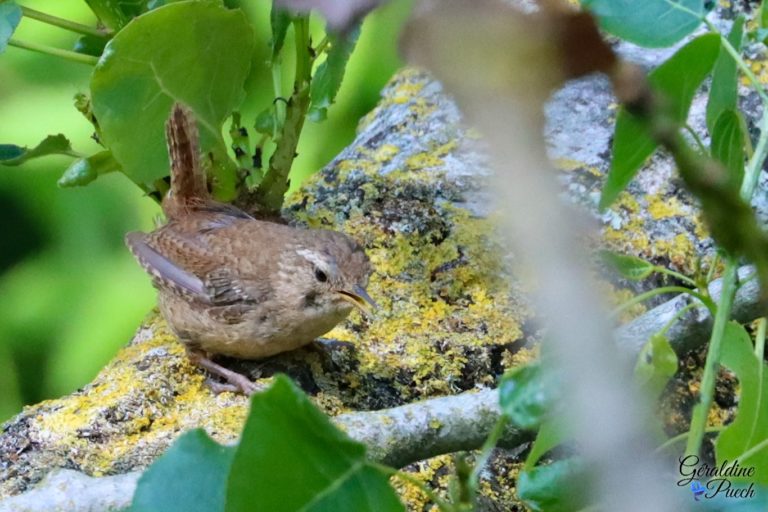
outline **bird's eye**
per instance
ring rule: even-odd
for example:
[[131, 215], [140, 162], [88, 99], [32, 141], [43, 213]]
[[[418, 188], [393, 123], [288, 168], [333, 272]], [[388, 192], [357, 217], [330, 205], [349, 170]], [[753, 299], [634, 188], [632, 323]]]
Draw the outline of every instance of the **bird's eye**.
[[315, 275], [316, 279], [320, 282], [326, 282], [328, 278], [326, 273], [319, 269], [315, 269]]

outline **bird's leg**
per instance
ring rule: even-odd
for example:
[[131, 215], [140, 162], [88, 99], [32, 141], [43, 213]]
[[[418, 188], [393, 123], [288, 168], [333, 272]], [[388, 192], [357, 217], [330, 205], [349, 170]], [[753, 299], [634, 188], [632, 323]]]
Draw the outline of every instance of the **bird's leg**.
[[219, 393], [224, 391], [239, 392], [249, 396], [261, 389], [257, 385], [245, 376], [237, 372], [228, 369], [210, 359], [202, 352], [198, 350], [188, 350], [189, 357], [192, 362], [202, 368], [214, 375], [221, 377], [227, 381], [227, 384], [217, 383], [208, 378], [208, 384], [215, 393]]
[[236, 386], [231, 384], [227, 384], [216, 381], [213, 377], [208, 377], [205, 381], [206, 385], [210, 388], [213, 393], [218, 395], [223, 392], [241, 393], [242, 391]]

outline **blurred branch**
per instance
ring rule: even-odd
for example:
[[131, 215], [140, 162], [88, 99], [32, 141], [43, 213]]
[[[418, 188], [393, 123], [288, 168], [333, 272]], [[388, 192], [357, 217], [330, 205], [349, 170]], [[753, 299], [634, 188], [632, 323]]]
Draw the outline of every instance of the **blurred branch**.
[[316, 9], [325, 17], [328, 24], [332, 29], [344, 31], [361, 19], [369, 12], [387, 0], [278, 0], [278, 3], [285, 8], [298, 12], [308, 12], [312, 9]]

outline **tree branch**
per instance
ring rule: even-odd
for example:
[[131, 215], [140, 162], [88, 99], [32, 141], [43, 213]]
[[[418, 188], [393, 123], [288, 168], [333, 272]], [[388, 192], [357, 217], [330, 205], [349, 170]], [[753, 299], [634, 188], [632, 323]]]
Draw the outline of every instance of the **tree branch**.
[[[483, 390], [427, 400], [385, 410], [344, 414], [335, 418], [334, 422], [353, 438], [367, 445], [369, 457], [373, 460], [396, 467], [402, 467], [408, 464], [442, 454], [479, 449], [496, 423], [499, 415], [497, 390]], [[509, 426], [505, 431], [500, 442], [501, 447], [514, 447], [530, 438], [517, 427]]]
[[[675, 315], [692, 302], [691, 296], [681, 294], [638, 317], [633, 321], [618, 328], [615, 332], [616, 341], [620, 347], [632, 353], [638, 353], [648, 339], [663, 328]], [[673, 324], [668, 331], [667, 335], [673, 348], [680, 353], [700, 347], [706, 342], [711, 331], [713, 322], [711, 314], [704, 306], [692, 309], [682, 316], [679, 321]], [[738, 269], [738, 278], [741, 284], [736, 294], [732, 311], [732, 318], [744, 324], [762, 316], [759, 284], [755, 276], [754, 266], [744, 266]], [[716, 279], [709, 285], [709, 292], [714, 301], [719, 301], [722, 288], [722, 279]]]

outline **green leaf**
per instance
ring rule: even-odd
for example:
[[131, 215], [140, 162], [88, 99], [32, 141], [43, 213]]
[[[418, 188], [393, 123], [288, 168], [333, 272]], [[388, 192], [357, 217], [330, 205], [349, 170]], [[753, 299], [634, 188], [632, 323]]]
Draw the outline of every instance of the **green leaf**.
[[125, 26], [134, 18], [150, 9], [150, 4], [158, 4], [150, 0], [85, 0], [87, 4], [103, 24], [111, 30], [117, 32]]
[[758, 18], [759, 28], [768, 28], [768, 2], [763, 0], [760, 5]]
[[308, 116], [311, 121], [318, 122], [324, 120], [327, 115], [327, 108], [331, 106], [341, 85], [347, 63], [356, 43], [360, 33], [359, 25], [343, 34], [328, 33], [331, 45], [326, 60], [320, 65], [312, 78], [310, 93], [311, 101]]
[[672, 376], [678, 371], [678, 359], [668, 339], [660, 334], [655, 334], [642, 348], [637, 360], [634, 371], [634, 377], [637, 385], [647, 390], [649, 395], [655, 399], [661, 394]]
[[[733, 422], [722, 431], [718, 437], [715, 446], [718, 464], [738, 458], [741, 466], [751, 465], [757, 468], [752, 480], [763, 485], [768, 484], [768, 443], [764, 443], [768, 436], [768, 372], [764, 363], [754, 353], [750, 336], [742, 326], [735, 322], [729, 322], [726, 328], [722, 346], [720, 362], [735, 373], [739, 380], [740, 395], [738, 411]], [[762, 442], [762, 448], [751, 452], [749, 456], [743, 457], [746, 452]]]
[[112, 0], [85, 0], [86, 3], [101, 22], [109, 29], [113, 31], [118, 31], [130, 21], [130, 17], [120, 8], [119, 3]]
[[293, 19], [292, 14], [288, 11], [277, 6], [273, 0], [272, 7], [270, 14], [270, 19], [272, 34], [270, 44], [272, 51], [272, 59], [274, 60], [280, 52], [283, 46], [288, 29]]
[[762, 42], [764, 45], [766, 40], [768, 40], [768, 29], [764, 28], [760, 28], [755, 31], [747, 33], [751, 41]]
[[274, 105], [260, 112], [256, 117], [254, 125], [254, 129], [259, 133], [274, 137], [276, 128], [275, 121], [275, 110]]
[[542, 423], [536, 438], [526, 459], [524, 467], [524, 471], [528, 471], [532, 469], [542, 456], [557, 446], [562, 443], [564, 437], [563, 430], [557, 421], [549, 419]]
[[105, 38], [91, 35], [84, 35], [77, 39], [73, 48], [75, 52], [94, 56], [98, 57], [102, 55], [107, 41]]
[[78, 159], [70, 165], [58, 181], [58, 185], [63, 188], [77, 186], [84, 186], [96, 179], [100, 175], [120, 170], [119, 164], [114, 159], [110, 151], [102, 151], [88, 157]]
[[[733, 58], [725, 49], [721, 47], [717, 60], [714, 66], [706, 113], [706, 123], [710, 133], [714, 131], [715, 123], [722, 112], [726, 110], [737, 111], [738, 71], [736, 62]], [[727, 39], [737, 52], [741, 51], [743, 40], [743, 32], [745, 19], [742, 14], [735, 20]]]
[[191, 108], [196, 116], [200, 130], [202, 151], [207, 155], [216, 196], [223, 201], [234, 195], [236, 164], [229, 158], [222, 132], [224, 121], [239, 104], [244, 96], [243, 85], [249, 72], [254, 43], [253, 32], [241, 10], [229, 10], [213, 2], [179, 2], [160, 7], [134, 19], [109, 42], [93, 74], [91, 85], [92, 108], [101, 129], [102, 139], [129, 178], [149, 188], [154, 181], [168, 174], [169, 165], [165, 142], [164, 127], [173, 103], [180, 102]]
[[577, 457], [564, 460], [556, 461], [550, 464], [537, 467], [529, 471], [521, 471], [516, 484], [518, 497], [524, 502], [530, 510], [552, 512], [571, 512], [579, 510], [587, 505], [586, 489], [588, 489], [586, 467], [583, 461]]
[[645, 47], [665, 47], [673, 45], [698, 27], [705, 13], [703, 0], [582, 0], [581, 5], [595, 15], [601, 28], [623, 39]]
[[745, 156], [744, 144], [746, 139], [743, 129], [744, 123], [739, 114], [733, 110], [723, 110], [719, 116], [712, 130], [711, 145], [711, 156], [722, 163], [729, 172], [729, 181], [737, 191], [740, 187], [744, 176]]
[[25, 153], [26, 149], [22, 147], [16, 145], [10, 144], [0, 144], [0, 163], [6, 161], [13, 160], [21, 156]]
[[[719, 34], [706, 34], [695, 39], [682, 48], [663, 64], [649, 74], [649, 81], [652, 87], [667, 100], [672, 119], [682, 124], [686, 121], [689, 109], [695, 93], [712, 68], [719, 51], [720, 39]], [[603, 188], [599, 207], [603, 209], [607, 208], [627, 186], [640, 168], [658, 147], [645, 123], [622, 108], [618, 112], [613, 143], [613, 155], [607, 179]]]
[[5, 1], [0, 3], [0, 53], [4, 52], [7, 46], [8, 42], [12, 36], [20, 21], [22, 16], [21, 8], [13, 1]]
[[140, 478], [134, 496], [130, 512], [218, 512], [224, 510], [226, 481], [236, 448], [222, 446], [210, 439], [201, 428], [183, 434]]
[[13, 166], [17, 166], [31, 159], [53, 154], [70, 154], [72, 150], [69, 140], [61, 133], [56, 135], [49, 135], [45, 139], [32, 149], [8, 144], [0, 144], [0, 165]]
[[617, 271], [626, 279], [637, 281], [644, 279], [654, 272], [655, 266], [651, 263], [638, 257], [616, 253], [611, 251], [603, 250], [600, 254], [601, 259]]
[[510, 371], [503, 376], [499, 386], [500, 406], [504, 414], [508, 416], [513, 424], [524, 429], [533, 429], [538, 427], [546, 417], [552, 414], [558, 397], [558, 385], [552, 372], [543, 370], [539, 363], [535, 363]]
[[253, 396], [250, 412], [232, 468], [227, 490], [226, 512], [240, 512], [262, 510], [273, 512], [304, 511], [364, 512], [371, 511], [383, 512], [404, 510], [384, 473], [366, 461], [365, 446], [350, 439], [340, 431], [285, 376], [279, 376], [268, 391]]

